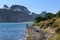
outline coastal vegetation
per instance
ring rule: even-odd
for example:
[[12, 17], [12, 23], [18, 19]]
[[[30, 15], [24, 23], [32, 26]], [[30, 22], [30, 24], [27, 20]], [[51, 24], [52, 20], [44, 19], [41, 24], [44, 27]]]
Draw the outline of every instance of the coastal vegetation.
[[53, 14], [54, 13], [46, 13], [44, 17], [40, 16], [35, 17], [35, 22], [37, 23], [41, 21], [52, 19], [58, 17], [56, 18], [60, 17], [60, 9], [58, 12]]
[[[30, 39], [27, 39], [30, 40], [31, 39], [31, 40], [35, 39], [35, 40], [60, 40], [60, 11], [58, 11], [57, 13], [53, 14], [53, 13], [47, 13], [45, 15], [43, 18], [42, 16], [38, 16], [35, 18], [34, 24], [32, 25], [32, 27], [27, 28], [28, 31], [27, 31], [27, 35], [30, 35], [28, 36]], [[34, 35], [34, 34], [36, 34]], [[29, 30], [28, 29], [29, 29]], [[29, 33], [29, 34], [28, 34]], [[39, 35], [40, 35], [40, 36]], [[32, 37], [32, 38], [31, 38]]]

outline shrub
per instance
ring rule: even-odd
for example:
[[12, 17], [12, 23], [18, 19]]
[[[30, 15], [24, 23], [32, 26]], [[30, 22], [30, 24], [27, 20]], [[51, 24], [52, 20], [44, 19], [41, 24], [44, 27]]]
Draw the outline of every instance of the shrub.
[[60, 10], [56, 13], [56, 17], [60, 17]]
[[60, 29], [59, 27], [56, 31], [56, 33], [60, 33]]
[[51, 19], [54, 17], [55, 17], [55, 15], [51, 13], [47, 13], [45, 16], [45, 18], [46, 20]]
[[35, 19], [35, 23], [37, 23], [43, 20], [43, 17], [39, 16], [38, 15]]

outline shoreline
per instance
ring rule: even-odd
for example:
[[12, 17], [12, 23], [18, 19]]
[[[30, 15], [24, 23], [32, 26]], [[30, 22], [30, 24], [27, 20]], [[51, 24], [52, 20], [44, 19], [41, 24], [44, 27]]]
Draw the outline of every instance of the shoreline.
[[0, 24], [26, 24], [33, 23], [35, 22], [1, 22]]

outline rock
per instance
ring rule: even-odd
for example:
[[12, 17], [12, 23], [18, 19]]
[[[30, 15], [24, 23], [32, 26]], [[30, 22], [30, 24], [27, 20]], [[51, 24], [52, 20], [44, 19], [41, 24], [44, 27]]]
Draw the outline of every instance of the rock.
[[[28, 27], [26, 30], [26, 35], [25, 40], [46, 40], [45, 33], [41, 30], [39, 30], [33, 27]], [[38, 30], [38, 31], [37, 32], [37, 30]]]

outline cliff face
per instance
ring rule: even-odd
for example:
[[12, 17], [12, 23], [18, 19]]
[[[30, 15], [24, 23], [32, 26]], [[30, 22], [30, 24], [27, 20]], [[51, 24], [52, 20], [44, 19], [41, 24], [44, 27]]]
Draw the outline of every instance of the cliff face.
[[[59, 38], [60, 38], [60, 37], [57, 38], [55, 36], [57, 36], [55, 35], [59, 33], [55, 32], [58, 30], [59, 30], [60, 26], [60, 18], [52, 18], [54, 19], [43, 21], [42, 21], [38, 23], [33, 24], [32, 27], [27, 27], [26, 30], [26, 35], [25, 40], [57, 40]], [[57, 39], [53, 39], [55, 38], [56, 38]], [[60, 32], [59, 34], [60, 35]]]
[[35, 15], [31, 15], [25, 11], [15, 11], [4, 9], [0, 9], [0, 22], [33, 22], [35, 17], [33, 16]]
[[[32, 21], [34, 20], [30, 20], [28, 19], [32, 17], [28, 14], [29, 13], [18, 11], [13, 11], [4, 9], [0, 9], [0, 22], [23, 22], [28, 21]], [[29, 17], [28, 18], [28, 16], [29, 16]]]

